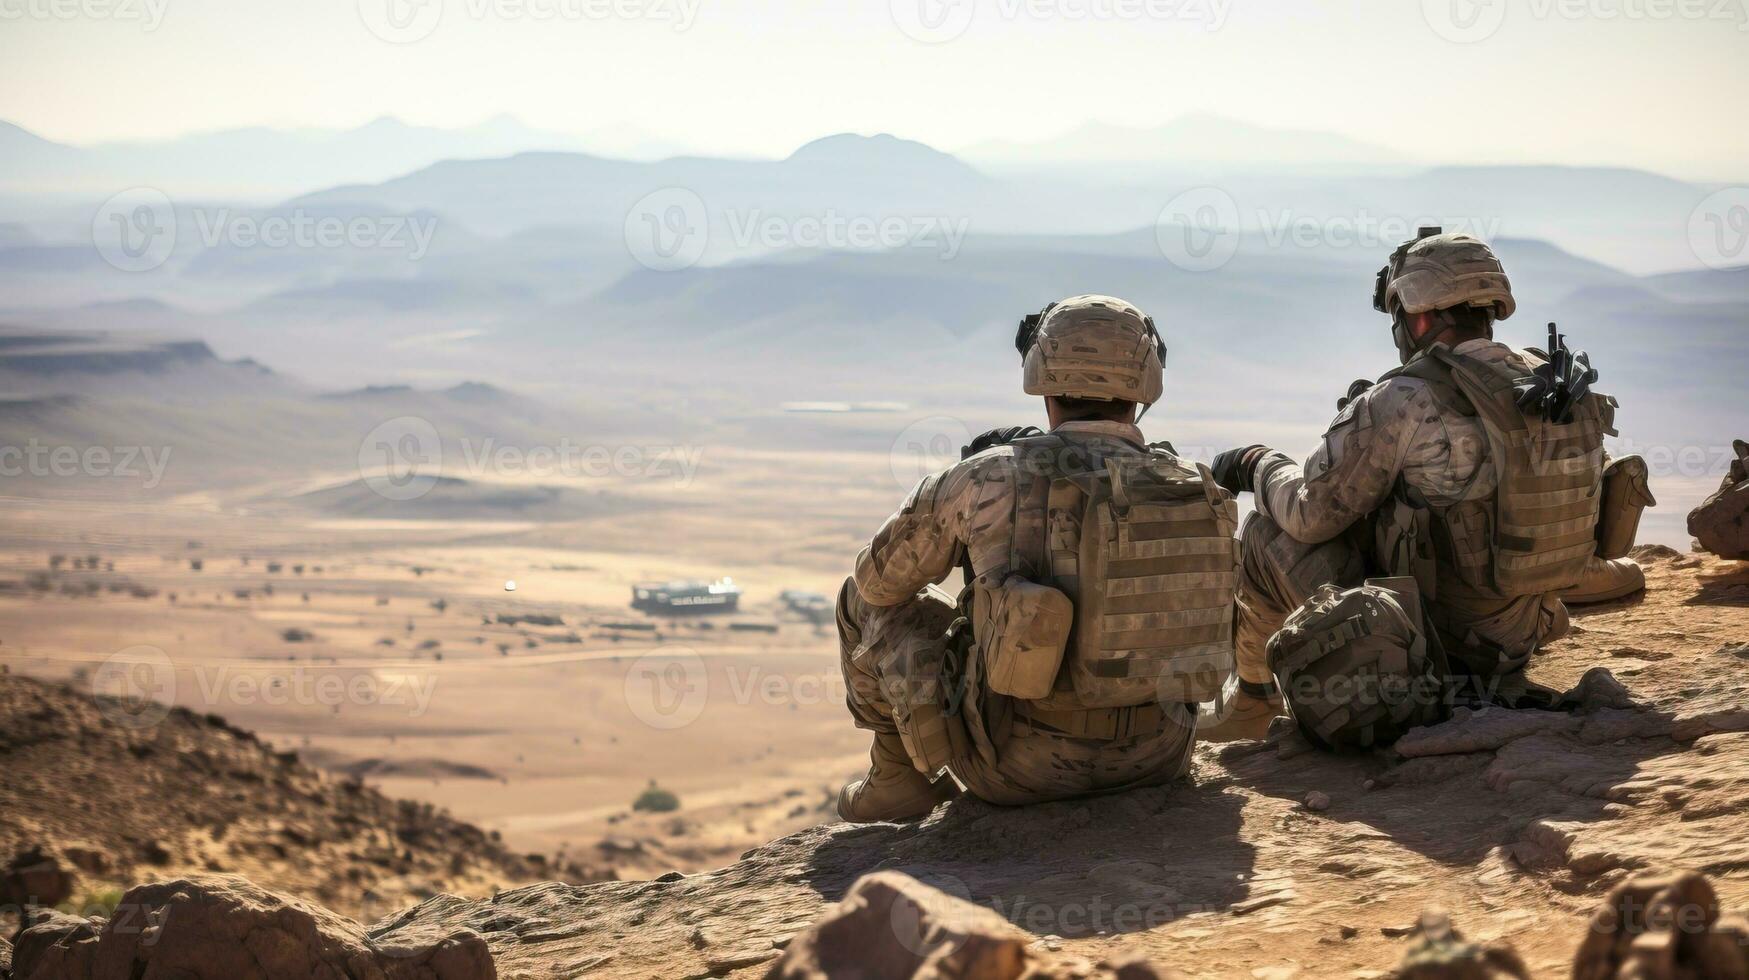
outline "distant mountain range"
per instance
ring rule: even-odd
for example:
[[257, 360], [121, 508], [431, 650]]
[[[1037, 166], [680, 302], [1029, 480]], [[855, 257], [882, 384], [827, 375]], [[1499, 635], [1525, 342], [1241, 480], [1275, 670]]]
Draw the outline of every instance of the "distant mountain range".
[[1237, 166], [1257, 170], [1305, 172], [1311, 170], [1398, 168], [1414, 163], [1396, 151], [1333, 133], [1258, 126], [1224, 117], [1192, 113], [1159, 127], [1128, 127], [1092, 121], [1058, 137], [1029, 142], [995, 141], [972, 145], [958, 152], [964, 159], [993, 172], [1021, 172], [1090, 168], [1106, 171], [1190, 170]]
[[24, 193], [96, 194], [104, 197], [133, 186], [152, 186], [172, 194], [208, 198], [265, 200], [336, 184], [385, 180], [446, 159], [496, 157], [537, 150], [587, 150], [639, 159], [671, 155], [673, 148], [629, 127], [617, 126], [579, 137], [533, 129], [506, 115], [455, 130], [418, 126], [386, 117], [353, 129], [282, 129], [256, 127], [197, 133], [162, 141], [108, 142], [82, 147], [53, 142], [15, 125], [0, 120], [0, 191]]

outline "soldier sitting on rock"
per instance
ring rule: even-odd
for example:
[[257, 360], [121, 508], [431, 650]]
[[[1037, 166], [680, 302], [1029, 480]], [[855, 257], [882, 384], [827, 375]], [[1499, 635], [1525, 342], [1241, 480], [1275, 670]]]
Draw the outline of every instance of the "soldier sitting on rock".
[[[1304, 465], [1261, 445], [1217, 456], [1213, 472], [1226, 490], [1255, 493], [1256, 511], [1245, 523], [1237, 650], [1240, 690], [1226, 717], [1203, 733], [1211, 739], [1259, 737], [1283, 708], [1283, 674], [1307, 680], [1303, 704], [1287, 698], [1302, 729], [1325, 743], [1374, 744], [1408, 724], [1437, 717], [1407, 704], [1362, 706], [1354, 692], [1390, 681], [1417, 682], [1432, 674], [1489, 680], [1521, 669], [1534, 652], [1569, 632], [1567, 603], [1607, 601], [1644, 589], [1644, 572], [1628, 558], [1643, 507], [1651, 503], [1643, 459], [1608, 460], [1602, 440], [1613, 432], [1614, 400], [1588, 390], [1596, 375], [1582, 354], [1515, 349], [1493, 339], [1495, 324], [1516, 309], [1507, 274], [1489, 246], [1471, 236], [1427, 228], [1397, 249], [1378, 278], [1373, 305], [1390, 317], [1402, 366], [1375, 384], [1355, 384], [1317, 450]], [[1342, 598], [1374, 576], [1398, 577], [1366, 597]]]
[[[1237, 506], [1204, 469], [1181, 460], [1163, 445], [1148, 446], [1136, 424], [1137, 411], [1162, 397], [1165, 346], [1153, 321], [1123, 299], [1088, 295], [1064, 300], [1023, 321], [1017, 341], [1027, 393], [1043, 397], [1051, 429], [998, 430], [976, 439], [963, 461], [924, 479], [860, 554], [836, 604], [843, 667], [855, 723], [874, 732], [871, 770], [839, 793], [838, 812], [851, 822], [916, 820], [961, 789], [994, 804], [1023, 804], [1163, 784], [1186, 773], [1194, 743], [1197, 703], [1215, 696], [1231, 671], [1237, 576]], [[957, 602], [935, 587], [962, 566], [968, 583]]]

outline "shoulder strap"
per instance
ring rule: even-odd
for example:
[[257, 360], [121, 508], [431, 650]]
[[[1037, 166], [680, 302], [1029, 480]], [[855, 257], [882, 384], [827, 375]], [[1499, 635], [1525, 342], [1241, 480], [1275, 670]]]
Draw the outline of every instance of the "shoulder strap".
[[1013, 444], [1016, 462], [1016, 480], [1009, 568], [1011, 572], [1035, 582], [1044, 582], [1048, 571], [1048, 522], [1051, 485], [1060, 473], [1063, 453], [1070, 447], [1061, 436], [1046, 434], [1017, 440]]

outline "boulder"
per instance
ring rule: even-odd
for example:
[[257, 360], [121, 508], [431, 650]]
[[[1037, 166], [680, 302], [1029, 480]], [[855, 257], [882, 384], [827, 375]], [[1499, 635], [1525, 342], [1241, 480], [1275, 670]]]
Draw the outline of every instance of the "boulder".
[[1715, 890], [1704, 876], [1693, 872], [1671, 875], [1634, 877], [1615, 888], [1594, 915], [1575, 957], [1572, 980], [1688, 980], [1695, 977], [1711, 980], [1744, 980], [1749, 977], [1749, 921], [1722, 916]]
[[101, 923], [49, 909], [37, 909], [30, 913], [11, 950], [11, 977], [15, 980], [47, 980], [51, 978], [82, 980], [90, 976], [90, 959]]
[[1391, 976], [1396, 980], [1528, 980], [1530, 974], [1520, 955], [1509, 945], [1485, 945], [1466, 941], [1453, 927], [1448, 916], [1439, 910], [1424, 913], [1412, 934], [1413, 938], [1400, 966]]
[[944, 893], [894, 870], [870, 874], [857, 881], [836, 908], [795, 939], [767, 974], [768, 980], [807, 980], [852, 975], [872, 980], [949, 980], [1014, 980], [1029, 971], [1028, 944], [1031, 938], [993, 911]]
[[276, 980], [283, 977], [346, 980], [496, 980], [496, 969], [484, 939], [467, 928], [392, 945], [375, 942], [358, 923], [326, 910], [266, 891], [237, 876], [209, 876], [140, 886], [128, 891], [108, 921], [58, 915], [46, 916], [22, 936], [14, 955], [13, 980], [61, 980], [67, 978], [175, 977], [179, 980]]
[[37, 906], [52, 907], [64, 903], [72, 897], [78, 877], [54, 851], [40, 846], [34, 846], [17, 852], [0, 873], [0, 906], [19, 907]]
[[1710, 497], [1688, 516], [1688, 529], [1702, 549], [1724, 558], [1735, 560], [1749, 560], [1749, 444], [1738, 440], [1734, 445], [1737, 458], [1719, 491]]

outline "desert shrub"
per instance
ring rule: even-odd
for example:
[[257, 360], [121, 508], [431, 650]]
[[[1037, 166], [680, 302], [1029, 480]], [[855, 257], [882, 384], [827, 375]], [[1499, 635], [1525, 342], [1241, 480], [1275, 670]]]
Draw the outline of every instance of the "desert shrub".
[[85, 892], [74, 899], [59, 906], [59, 910], [76, 916], [112, 918], [124, 895], [123, 889], [117, 887], [93, 889]]
[[673, 792], [661, 788], [652, 780], [650, 784], [637, 798], [632, 805], [634, 811], [657, 813], [673, 812], [680, 808], [680, 801]]

